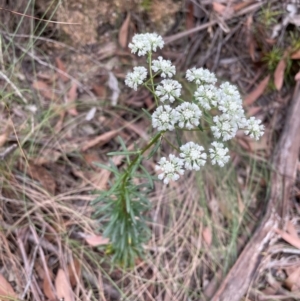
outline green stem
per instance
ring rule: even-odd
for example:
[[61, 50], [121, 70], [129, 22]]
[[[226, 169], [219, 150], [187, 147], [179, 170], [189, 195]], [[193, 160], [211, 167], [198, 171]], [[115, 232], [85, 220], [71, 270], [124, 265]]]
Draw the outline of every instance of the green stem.
[[150, 142], [150, 143], [145, 146], [129, 165], [122, 181], [122, 190], [125, 191], [126, 184], [129, 176], [130, 176], [132, 168], [133, 168], [136, 163], [140, 158], [151, 146], [155, 144], [158, 140], [164, 133], [164, 131], [162, 131], [158, 133], [154, 137]]
[[151, 67], [152, 63], [152, 52], [149, 52], [148, 58], [150, 79], [151, 84], [152, 88], [151, 86], [152, 90], [151, 91], [155, 99], [156, 105], [157, 107], [158, 105], [158, 100], [154, 90], [154, 86], [153, 75]]

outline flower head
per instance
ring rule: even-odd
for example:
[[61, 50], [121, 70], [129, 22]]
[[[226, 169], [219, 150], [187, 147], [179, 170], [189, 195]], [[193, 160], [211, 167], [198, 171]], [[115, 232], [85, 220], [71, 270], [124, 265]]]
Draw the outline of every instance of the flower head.
[[129, 73], [126, 75], [125, 84], [135, 90], [137, 90], [137, 86], [142, 84], [145, 79], [147, 76], [147, 69], [143, 67], [134, 67], [133, 69], [134, 71]]
[[193, 142], [189, 142], [179, 148], [181, 152], [180, 155], [183, 159], [184, 160], [185, 168], [189, 170], [200, 170], [200, 166], [204, 166], [206, 162], [207, 155], [203, 152], [204, 148], [201, 146]]
[[248, 135], [248, 133], [250, 137], [256, 139], [254, 140], [258, 140], [264, 133], [264, 125], [261, 124], [261, 120], [257, 119], [254, 117], [250, 117], [246, 122], [246, 127], [245, 134]]
[[183, 160], [179, 158], [172, 154], [169, 155], [169, 160], [168, 160], [164, 157], [162, 157], [158, 163], [159, 165], [156, 166], [156, 170], [160, 170], [163, 172], [162, 173], [158, 175], [158, 178], [164, 182], [166, 184], [168, 184], [170, 180], [171, 180], [175, 181], [179, 179], [180, 175], [184, 175], [184, 171], [182, 168], [183, 164], [184, 164]]
[[163, 105], [165, 106], [160, 106], [156, 109], [152, 115], [152, 126], [160, 131], [164, 131], [168, 130], [170, 131], [174, 130], [175, 124], [178, 120], [178, 112], [170, 107], [169, 105]]
[[221, 96], [225, 97], [229, 97], [234, 101], [241, 103], [241, 98], [238, 90], [237, 87], [227, 82], [220, 84], [220, 88], [219, 90], [221, 94]]
[[204, 109], [209, 110], [210, 110], [213, 105], [213, 107], [217, 106], [218, 100], [218, 96], [217, 89], [214, 85], [210, 84], [206, 84], [208, 85], [202, 85], [198, 87], [194, 94], [195, 98]]
[[210, 155], [211, 160], [213, 165], [217, 164], [221, 167], [223, 167], [229, 160], [230, 156], [228, 155], [227, 154], [229, 150], [221, 143], [215, 142], [214, 141], [211, 145], [214, 147], [209, 149]]
[[165, 60], [160, 56], [159, 55], [158, 60], [153, 60], [152, 65], [152, 67], [151, 67], [154, 72], [161, 72], [161, 75], [164, 79], [167, 75], [170, 79], [174, 74], [175, 76], [176, 70], [174, 64], [173, 66], [170, 60]]
[[215, 74], [206, 69], [193, 67], [192, 69], [188, 69], [186, 73], [186, 77], [188, 81], [194, 82], [198, 85], [205, 83], [210, 84], [215, 84], [217, 81]]
[[155, 33], [147, 33], [143, 34], [137, 34], [133, 36], [132, 43], [129, 43], [128, 47], [130, 48], [132, 53], [136, 53], [139, 55], [137, 56], [142, 56], [148, 53], [149, 52], [158, 50], [157, 49], [157, 47], [162, 48], [163, 48], [164, 44], [162, 37]]
[[213, 133], [214, 137], [219, 138], [223, 137], [221, 138], [225, 141], [232, 139], [236, 134], [238, 127], [237, 122], [233, 119], [229, 119], [224, 115], [219, 115], [221, 116], [216, 116], [212, 119], [215, 123], [215, 125], [211, 126], [211, 129]]
[[202, 114], [202, 113], [198, 106], [195, 104], [187, 102], [185, 102], [180, 105], [175, 108], [175, 109], [178, 113], [178, 117], [179, 127], [182, 128], [187, 127], [185, 128], [191, 129], [200, 124], [199, 120]]
[[169, 100], [170, 102], [174, 102], [176, 97], [179, 97], [181, 93], [181, 88], [182, 88], [181, 84], [177, 81], [169, 79], [164, 79], [166, 80], [162, 80], [160, 85], [157, 86], [155, 93], [160, 99], [160, 101], [164, 102], [165, 100]]

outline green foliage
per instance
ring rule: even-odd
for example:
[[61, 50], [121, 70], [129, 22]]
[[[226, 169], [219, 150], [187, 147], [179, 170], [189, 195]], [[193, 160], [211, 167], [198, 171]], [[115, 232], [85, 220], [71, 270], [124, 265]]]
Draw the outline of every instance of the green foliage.
[[277, 23], [278, 19], [278, 15], [279, 17], [282, 13], [282, 11], [274, 11], [270, 3], [268, 3], [268, 5], [260, 11], [259, 18], [260, 22], [268, 28], [273, 25]]
[[262, 59], [262, 61], [266, 63], [268, 68], [268, 69], [271, 73], [274, 72], [279, 62], [283, 56], [283, 52], [280, 48], [276, 47], [273, 47], [273, 48], [270, 52], [266, 53]]
[[152, 0], [144, 0], [141, 2], [141, 6], [144, 10], [149, 11], [150, 11], [151, 8]]
[[158, 147], [162, 132], [159, 132], [139, 154], [133, 160], [129, 160], [132, 153], [127, 151], [123, 140], [119, 139], [124, 151], [118, 153], [126, 156], [127, 165], [127, 169], [120, 171], [111, 161], [110, 166], [96, 164], [112, 172], [114, 176], [113, 183], [108, 191], [100, 191], [99, 196], [92, 202], [95, 208], [94, 217], [100, 224], [104, 225], [104, 230], [103, 235], [110, 239], [110, 244], [107, 249], [107, 254], [112, 254], [112, 261], [125, 267], [125, 268], [133, 266], [137, 257], [142, 257], [143, 253], [143, 243], [147, 242], [150, 235], [150, 231], [147, 225], [147, 221], [144, 213], [151, 208], [147, 196], [153, 188], [153, 178], [142, 165], [143, 155], [146, 151], [152, 148], [149, 156], [154, 154]]

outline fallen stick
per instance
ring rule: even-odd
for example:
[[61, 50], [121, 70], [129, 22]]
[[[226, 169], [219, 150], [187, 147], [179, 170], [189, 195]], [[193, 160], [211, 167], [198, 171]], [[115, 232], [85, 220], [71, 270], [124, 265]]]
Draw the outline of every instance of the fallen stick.
[[288, 215], [288, 202], [290, 194], [296, 175], [300, 142], [300, 84], [297, 83], [288, 113], [286, 119], [285, 125], [279, 141], [275, 149], [272, 161], [273, 172], [271, 178], [271, 190], [270, 197], [267, 203], [265, 215], [248, 243], [212, 298], [211, 301], [240, 301], [247, 292], [253, 279], [258, 266], [262, 257], [262, 252], [266, 249], [269, 244], [271, 239], [275, 236], [275, 228], [283, 227]]

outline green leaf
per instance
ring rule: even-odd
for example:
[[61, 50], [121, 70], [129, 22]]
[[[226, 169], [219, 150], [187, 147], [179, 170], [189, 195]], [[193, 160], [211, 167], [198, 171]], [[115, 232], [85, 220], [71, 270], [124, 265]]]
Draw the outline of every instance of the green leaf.
[[156, 153], [159, 148], [161, 144], [161, 140], [159, 139], [155, 144], [151, 151], [150, 152], [146, 159], [148, 160]]
[[141, 152], [139, 151], [118, 151], [114, 152], [110, 152], [106, 154], [109, 156], [122, 155], [126, 156], [131, 155], [137, 155]]
[[180, 137], [178, 129], [175, 129], [175, 131], [177, 143], [179, 146], [179, 147], [183, 145], [182, 144], [181, 137]]
[[94, 163], [96, 166], [101, 168], [112, 172], [116, 174], [116, 173], [119, 174], [119, 172], [114, 168], [110, 166], [105, 165], [100, 163]]
[[203, 128], [199, 123], [198, 127], [203, 133], [204, 129]]
[[145, 168], [145, 167], [141, 165], [140, 167], [144, 172], [145, 175], [149, 182], [151, 188], [152, 190], [154, 186], [152, 177], [151, 176]]
[[142, 108], [142, 110], [151, 121], [152, 117], [151, 115], [146, 109]]

